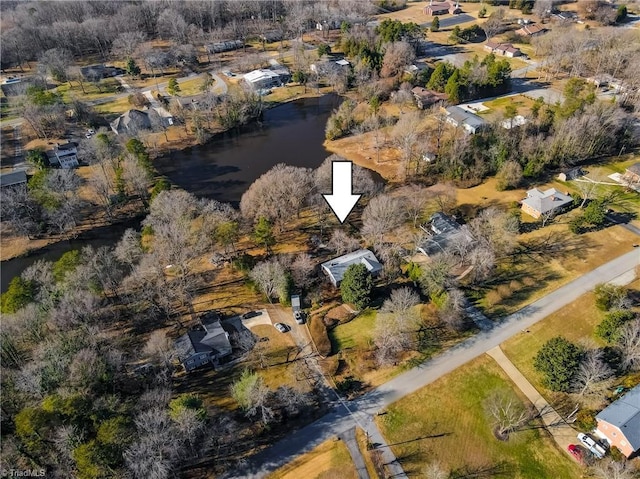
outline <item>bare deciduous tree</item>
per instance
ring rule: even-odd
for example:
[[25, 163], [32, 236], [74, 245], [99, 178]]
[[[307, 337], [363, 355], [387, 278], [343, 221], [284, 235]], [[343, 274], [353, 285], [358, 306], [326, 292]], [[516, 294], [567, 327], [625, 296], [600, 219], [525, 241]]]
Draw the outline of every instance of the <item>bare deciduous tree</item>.
[[496, 391], [487, 398], [485, 405], [488, 415], [494, 425], [496, 434], [499, 438], [507, 439], [509, 434], [528, 422], [530, 415], [519, 400], [511, 394], [507, 394], [503, 392]]
[[404, 220], [404, 211], [400, 201], [396, 198], [386, 195], [380, 195], [371, 199], [365, 208], [362, 215], [363, 227], [361, 233], [366, 237], [373, 241], [380, 242], [384, 242], [384, 235], [390, 232], [402, 224]]
[[244, 217], [249, 219], [256, 220], [261, 217], [267, 218], [281, 228], [289, 220], [299, 214], [312, 188], [312, 177], [311, 170], [282, 164], [278, 164], [255, 181], [243, 195], [240, 204], [240, 208]]
[[596, 349], [592, 349], [587, 352], [582, 360], [578, 369], [573, 379], [573, 388], [576, 394], [580, 396], [601, 397], [612, 383], [608, 380], [613, 376], [614, 372], [610, 366], [604, 360], [602, 350]]
[[640, 319], [636, 319], [624, 326], [619, 336], [617, 347], [620, 349], [622, 357], [622, 366], [626, 369], [632, 371], [640, 370]]
[[419, 296], [408, 287], [393, 290], [389, 299], [385, 300], [376, 320], [376, 327], [374, 333], [374, 340], [377, 346], [376, 357], [379, 363], [384, 365], [395, 363], [402, 352], [413, 348], [420, 318], [419, 312], [416, 307], [419, 303]]
[[404, 68], [412, 64], [415, 60], [415, 50], [409, 43], [402, 41], [398, 42], [393, 42], [386, 45], [384, 52], [383, 62], [380, 75], [385, 78], [395, 76], [402, 72]]
[[290, 266], [291, 275], [294, 283], [297, 287], [305, 289], [309, 288], [313, 283], [315, 278], [314, 275], [316, 264], [308, 253], [300, 253], [295, 257]]
[[277, 258], [272, 259], [258, 263], [251, 271], [249, 275], [250, 277], [271, 303], [273, 298], [278, 296], [286, 286], [287, 281], [285, 269]]
[[359, 241], [355, 238], [349, 235], [342, 229], [337, 229], [333, 230], [331, 237], [328, 243], [328, 247], [332, 250], [337, 254], [340, 255], [357, 250], [360, 246]]

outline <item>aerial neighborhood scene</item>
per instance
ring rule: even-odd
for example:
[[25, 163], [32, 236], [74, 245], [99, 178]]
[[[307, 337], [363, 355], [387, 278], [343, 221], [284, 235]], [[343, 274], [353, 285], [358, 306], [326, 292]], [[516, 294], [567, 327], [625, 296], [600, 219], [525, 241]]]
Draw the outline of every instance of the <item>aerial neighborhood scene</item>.
[[3, 0], [0, 4], [0, 476], [93, 479], [400, 479], [625, 479], [640, 478], [640, 0], [133, 0], [103, 1]]

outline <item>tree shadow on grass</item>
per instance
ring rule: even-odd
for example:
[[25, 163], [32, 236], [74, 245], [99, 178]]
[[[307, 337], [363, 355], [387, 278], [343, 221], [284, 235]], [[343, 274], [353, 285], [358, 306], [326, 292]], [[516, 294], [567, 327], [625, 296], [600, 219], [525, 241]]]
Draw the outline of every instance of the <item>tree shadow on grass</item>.
[[512, 478], [516, 476], [517, 469], [514, 465], [506, 461], [502, 461], [495, 463], [491, 463], [475, 466], [468, 465], [452, 470], [449, 476], [449, 479], [473, 479], [496, 478]]

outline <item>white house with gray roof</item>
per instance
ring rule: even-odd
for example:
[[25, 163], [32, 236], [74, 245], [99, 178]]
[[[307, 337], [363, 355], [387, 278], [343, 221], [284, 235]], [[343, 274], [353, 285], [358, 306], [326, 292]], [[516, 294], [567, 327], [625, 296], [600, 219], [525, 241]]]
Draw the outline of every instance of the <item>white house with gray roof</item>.
[[337, 287], [339, 286], [348, 267], [354, 264], [363, 264], [372, 276], [378, 275], [382, 270], [382, 266], [375, 256], [374, 253], [367, 249], [362, 249], [346, 254], [321, 264], [322, 271], [326, 274], [333, 285]]
[[445, 108], [447, 117], [446, 121], [454, 126], [463, 128], [468, 134], [475, 134], [490, 125], [485, 120], [480, 117], [457, 106], [451, 106], [446, 108]]
[[640, 384], [629, 391], [622, 397], [608, 406], [596, 416], [597, 425], [596, 434], [600, 437], [608, 442], [610, 446], [615, 446], [628, 458], [637, 453], [640, 449]]

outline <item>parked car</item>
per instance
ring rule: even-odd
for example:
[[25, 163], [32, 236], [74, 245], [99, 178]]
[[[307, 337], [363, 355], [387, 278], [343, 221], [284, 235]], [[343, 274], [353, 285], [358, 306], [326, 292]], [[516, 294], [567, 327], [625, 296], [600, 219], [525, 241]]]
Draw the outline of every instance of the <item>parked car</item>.
[[572, 444], [570, 444], [567, 448], [568, 452], [579, 462], [582, 463], [583, 461], [583, 451], [579, 446]]
[[605, 456], [606, 450], [598, 443], [592, 438], [586, 434], [582, 433], [578, 433], [577, 437], [584, 446], [592, 453], [598, 458], [601, 459]]
[[279, 332], [284, 333], [288, 331], [289, 331], [289, 327], [283, 323], [275, 323], [274, 326]]
[[294, 317], [297, 323], [300, 324], [304, 324], [305, 320], [305, 316], [303, 312], [298, 310], [296, 311], [294, 311]]

